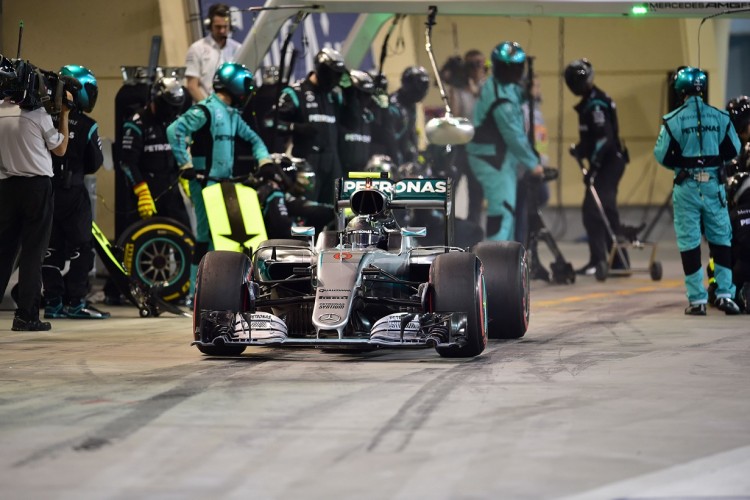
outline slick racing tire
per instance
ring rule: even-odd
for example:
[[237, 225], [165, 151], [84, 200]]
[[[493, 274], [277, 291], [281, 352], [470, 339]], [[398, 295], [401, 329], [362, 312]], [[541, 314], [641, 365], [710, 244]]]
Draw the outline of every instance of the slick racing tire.
[[164, 217], [154, 217], [136, 222], [127, 228], [117, 242], [117, 246], [123, 249], [123, 262], [130, 275], [148, 287], [158, 284], [164, 284], [159, 296], [165, 301], [172, 302], [185, 297], [189, 290], [190, 270], [194, 245], [194, 239], [190, 229], [172, 219]]
[[487, 341], [486, 332], [486, 313], [484, 301], [484, 283], [481, 272], [481, 264], [474, 254], [461, 252], [453, 252], [437, 256], [430, 267], [431, 301], [433, 312], [457, 312], [466, 313], [466, 344], [460, 347], [435, 347], [440, 356], [448, 358], [464, 358], [477, 356], [485, 349]]
[[524, 336], [528, 328], [530, 313], [529, 271], [524, 246], [517, 242], [505, 241], [503, 242], [484, 242], [477, 244], [474, 248], [474, 252], [482, 263], [485, 283], [488, 317], [488, 327], [487, 331], [489, 339], [509, 339], [520, 338]]
[[[245, 277], [250, 275], [251, 262], [247, 256], [239, 252], [227, 251], [211, 251], [204, 256], [200, 263], [197, 276], [194, 299], [193, 328], [195, 340], [201, 340], [199, 329], [201, 318], [201, 310], [244, 312], [252, 308], [246, 286]], [[245, 349], [244, 345], [209, 345], [197, 346], [201, 353], [212, 356], [239, 356]]]

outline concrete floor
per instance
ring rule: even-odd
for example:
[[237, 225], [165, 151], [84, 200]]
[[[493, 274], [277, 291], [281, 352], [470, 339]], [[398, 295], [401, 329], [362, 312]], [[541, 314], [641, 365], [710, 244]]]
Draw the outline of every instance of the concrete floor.
[[[672, 239], [662, 242], [658, 256], [664, 267], [664, 279], [654, 283], [645, 272], [600, 283], [587, 276], [568, 286], [533, 282], [531, 326], [524, 339], [492, 342], [481, 356], [470, 360], [441, 360], [434, 351], [383, 351], [362, 355], [331, 354], [310, 350], [249, 349], [239, 358], [212, 360], [191, 347], [190, 319], [166, 316], [141, 320], [133, 307], [110, 308], [114, 318], [103, 321], [55, 320], [51, 333], [10, 332], [11, 311], [0, 312], [0, 482], [3, 499], [253, 498], [480, 499], [750, 498], [750, 316], [729, 316], [712, 309], [706, 318], [684, 317], [685, 298], [678, 253]], [[586, 261], [586, 245], [562, 242], [563, 254], [577, 266]], [[631, 256], [635, 264], [644, 263], [648, 256], [637, 252]]]

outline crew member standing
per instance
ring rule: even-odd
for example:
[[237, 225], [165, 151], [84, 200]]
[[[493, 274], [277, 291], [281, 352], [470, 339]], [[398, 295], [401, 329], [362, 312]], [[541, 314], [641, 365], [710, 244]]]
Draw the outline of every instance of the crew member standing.
[[411, 162], [416, 162], [418, 158], [419, 140], [417, 129], [417, 109], [416, 105], [426, 97], [429, 87], [429, 77], [425, 68], [418, 66], [412, 66], [405, 69], [401, 76], [401, 87], [390, 96], [390, 105], [389, 109], [397, 144], [397, 150], [395, 160], [398, 165]]
[[219, 67], [226, 62], [232, 62], [235, 55], [241, 44], [230, 38], [232, 29], [231, 20], [231, 11], [228, 5], [221, 3], [210, 5], [206, 22], [208, 26], [209, 34], [203, 38], [193, 43], [188, 49], [186, 56], [186, 68], [185, 72], [187, 89], [195, 103], [208, 97], [212, 92], [213, 77]]
[[[199, 262], [208, 251], [210, 243], [210, 231], [206, 209], [202, 195], [203, 187], [216, 181], [207, 179], [230, 179], [233, 175], [235, 138], [239, 137], [252, 144], [253, 155], [260, 164], [267, 162], [269, 154], [261, 139], [241, 117], [241, 111], [252, 96], [254, 81], [252, 72], [243, 65], [236, 63], [224, 63], [216, 72], [213, 84], [214, 92], [208, 98], [193, 106], [167, 128], [167, 136], [180, 170], [180, 175], [189, 181], [190, 193], [196, 216], [196, 241], [191, 269], [191, 278], [187, 304], [191, 305]], [[205, 177], [198, 179], [198, 173]]]
[[735, 287], [732, 282], [731, 255], [731, 241], [732, 235], [724, 183], [724, 163], [734, 158], [740, 152], [740, 141], [727, 112], [710, 106], [703, 101], [707, 80], [706, 74], [698, 68], [684, 66], [674, 74], [674, 89], [683, 99], [683, 105], [664, 116], [654, 151], [657, 162], [674, 171], [673, 194], [674, 226], [682, 261], [689, 304], [685, 311], [686, 315], [706, 315], [707, 291], [703, 284], [700, 243], [703, 229], [714, 261], [714, 273], [717, 285], [715, 306], [727, 314], [737, 314], [741, 311], [734, 301]]
[[138, 214], [143, 220], [156, 214], [174, 219], [190, 229], [190, 220], [178, 186], [179, 170], [167, 137], [167, 128], [177, 117], [183, 107], [185, 99], [184, 89], [174, 77], [161, 77], [152, 86], [148, 105], [124, 123], [120, 165], [137, 199]]
[[[50, 152], [57, 156], [65, 155], [68, 143], [68, 120], [69, 108], [63, 103], [56, 131], [49, 113], [42, 107], [30, 105], [24, 93], [7, 96], [0, 104], [0, 290], [5, 293], [19, 250], [23, 247], [19, 262], [18, 302], [12, 325], [13, 331], [46, 331], [51, 329], [51, 323], [39, 321], [42, 281], [41, 265], [49, 241], [53, 212], [53, 189], [51, 179], [54, 174]], [[72, 96], [68, 91], [66, 99], [71, 100]]]
[[506, 41], [499, 44], [491, 53], [492, 75], [483, 86], [475, 108], [473, 120], [476, 132], [472, 140], [466, 147], [469, 158], [469, 164], [477, 179], [482, 184], [484, 195], [488, 202], [486, 231], [487, 239], [499, 241], [512, 241], [514, 237], [514, 220], [519, 166], [540, 178], [543, 174], [543, 168], [528, 139], [525, 129], [522, 101], [523, 90], [519, 84], [523, 74], [526, 58], [526, 54], [517, 42]]
[[[77, 65], [67, 65], [60, 69], [60, 75], [75, 78], [82, 86], [73, 98], [75, 107], [69, 115], [70, 138], [65, 156], [53, 158], [54, 213], [50, 240], [42, 268], [45, 302], [44, 319], [70, 318], [75, 319], [109, 319], [110, 313], [100, 311], [87, 302], [86, 297], [89, 292], [89, 274], [94, 264], [92, 225], [93, 218], [90, 196], [84, 182], [85, 175], [95, 174], [103, 163], [103, 157], [97, 122], [85, 113], [93, 111], [98, 95], [98, 85], [94, 74], [87, 68]], [[70, 263], [67, 273], [62, 275], [66, 260]]]
[[[589, 167], [584, 182], [587, 187], [582, 207], [583, 225], [587, 232], [590, 255], [588, 263], [576, 271], [579, 275], [595, 275], [597, 264], [608, 262], [609, 251], [613, 243], [589, 186], [593, 185], [598, 195], [612, 231], [616, 234], [622, 232], [617, 204], [618, 186], [627, 163], [627, 153], [621, 143], [619, 136], [619, 127], [615, 103], [606, 93], [594, 85], [594, 69], [586, 58], [573, 61], [565, 69], [564, 76], [566, 84], [573, 94], [582, 98], [574, 108], [578, 115], [579, 125], [579, 143], [571, 147], [571, 154], [576, 157], [588, 160]], [[627, 268], [629, 263], [620, 261], [618, 256], [612, 267], [622, 269]]]
[[314, 71], [310, 72], [305, 79], [283, 90], [278, 105], [278, 118], [272, 117], [276, 110], [272, 110], [266, 118], [266, 125], [271, 127], [276, 120], [277, 131], [292, 138], [292, 156], [306, 159], [317, 175], [316, 193], [312, 197], [316, 201], [329, 204], [333, 203], [335, 179], [341, 177], [342, 171], [338, 148], [338, 118], [341, 105], [341, 95], [337, 88], [346, 69], [342, 55], [333, 48], [324, 48], [314, 58]]

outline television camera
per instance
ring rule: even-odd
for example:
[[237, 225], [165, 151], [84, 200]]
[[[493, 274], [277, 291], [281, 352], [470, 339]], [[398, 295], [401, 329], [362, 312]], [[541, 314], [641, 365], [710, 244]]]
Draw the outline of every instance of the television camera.
[[[27, 60], [17, 59], [9, 59], [0, 54], [0, 96], [18, 105], [24, 109], [31, 110], [44, 107], [50, 115], [58, 114], [61, 110], [63, 105], [70, 109], [74, 108], [74, 101], [76, 93], [81, 89], [80, 83], [74, 78], [39, 68]], [[72, 100], [67, 99], [66, 90], [74, 96]]]

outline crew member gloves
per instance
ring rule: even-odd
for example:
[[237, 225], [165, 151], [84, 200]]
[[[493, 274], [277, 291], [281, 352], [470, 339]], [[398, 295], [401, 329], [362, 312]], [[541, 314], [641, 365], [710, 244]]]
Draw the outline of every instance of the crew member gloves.
[[195, 179], [197, 174], [193, 167], [192, 163], [187, 163], [180, 167], [179, 174], [181, 178], [189, 180]]
[[152, 217], [156, 212], [156, 207], [148, 186], [146, 182], [142, 182], [134, 186], [133, 190], [138, 199], [138, 212], [140, 217], [144, 219]]

